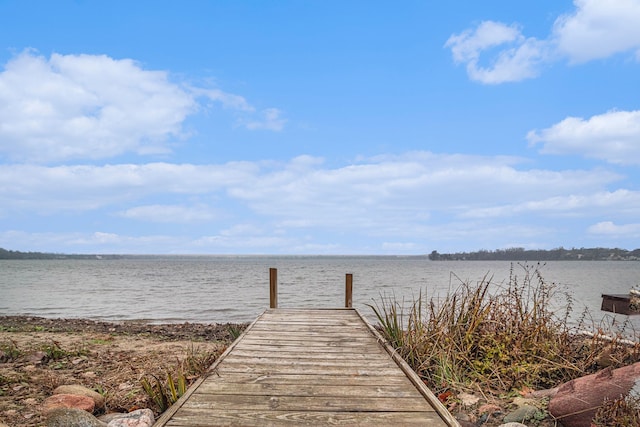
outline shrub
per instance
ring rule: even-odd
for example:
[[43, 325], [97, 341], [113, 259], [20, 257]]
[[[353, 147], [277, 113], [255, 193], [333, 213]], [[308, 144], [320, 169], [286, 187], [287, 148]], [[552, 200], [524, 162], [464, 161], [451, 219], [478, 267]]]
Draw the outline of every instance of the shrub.
[[405, 305], [394, 298], [382, 298], [380, 303], [370, 306], [377, 317], [383, 334], [399, 353], [436, 393], [441, 393], [450, 388], [463, 388], [480, 384], [486, 393], [503, 394], [515, 389], [552, 387], [597, 369], [598, 356], [606, 352], [612, 365], [620, 365], [638, 359], [640, 346], [636, 345], [630, 348], [615, 336], [606, 342], [600, 338], [612, 331], [599, 330], [588, 337], [578, 334], [569, 325], [572, 302], [570, 295], [557, 292], [555, 285], [544, 280], [540, 272], [540, 263], [533, 266], [518, 264], [519, 271], [512, 265], [508, 284], [495, 284], [488, 275], [476, 284], [461, 281], [457, 289], [440, 299], [431, 298], [427, 301], [420, 295], [405, 312]]

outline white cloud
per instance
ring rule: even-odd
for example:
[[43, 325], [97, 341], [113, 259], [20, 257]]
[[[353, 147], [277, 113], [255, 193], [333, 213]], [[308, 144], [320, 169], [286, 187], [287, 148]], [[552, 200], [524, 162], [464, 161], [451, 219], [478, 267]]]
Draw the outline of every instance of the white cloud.
[[118, 213], [119, 216], [130, 219], [160, 223], [187, 223], [209, 221], [214, 220], [216, 216], [215, 212], [210, 208], [206, 206], [192, 206], [170, 205], [165, 205], [153, 204], [155, 205], [138, 206], [130, 208]]
[[414, 242], [385, 242], [381, 245], [383, 249], [391, 253], [407, 253], [405, 252], [414, 253], [419, 253], [420, 251], [424, 252], [426, 249], [423, 245], [419, 245]]
[[254, 112], [255, 109], [244, 97], [224, 92], [218, 89], [210, 89], [191, 87], [191, 92], [198, 96], [203, 96], [213, 101], [220, 102], [224, 108], [246, 112]]
[[129, 151], [141, 153], [166, 151], [165, 143], [168, 138], [181, 136], [181, 122], [195, 109], [193, 98], [181, 88], [169, 82], [166, 72], [144, 70], [132, 60], [115, 60], [106, 56], [53, 54], [49, 60], [28, 50], [8, 62], [0, 78], [0, 150], [13, 159], [20, 161], [46, 162], [73, 159], [94, 159], [115, 156]]
[[579, 63], [608, 57], [621, 52], [634, 51], [640, 56], [640, 0], [573, 0], [576, 10], [572, 13], [560, 16], [555, 22], [553, 30], [553, 37], [560, 52], [568, 57], [571, 62]]
[[[139, 165], [67, 166], [0, 165], [0, 202], [7, 214], [25, 212], [53, 213], [63, 211], [84, 211], [130, 203], [135, 205], [128, 211], [118, 207], [118, 212], [129, 217], [152, 215], [157, 206], [136, 202], [157, 195], [178, 198], [185, 194], [238, 200], [259, 215], [265, 215], [288, 226], [375, 227], [395, 228], [397, 223], [425, 223], [433, 210], [457, 216], [472, 210], [499, 205], [506, 199], [516, 204], [568, 195], [586, 195], [602, 191], [605, 186], [619, 179], [618, 175], [602, 170], [567, 171], [521, 170], [516, 167], [521, 160], [515, 158], [433, 154], [428, 152], [413, 152], [398, 156], [376, 157], [338, 168], [327, 168], [318, 157], [302, 156], [283, 164], [262, 162], [234, 162], [218, 165], [152, 163]], [[166, 219], [171, 211], [178, 216], [188, 212], [175, 208], [166, 212]], [[171, 201], [168, 205], [185, 205]]]
[[592, 194], [570, 195], [559, 195], [544, 199], [527, 201], [515, 204], [498, 205], [486, 208], [481, 208], [466, 212], [460, 217], [467, 218], [487, 218], [512, 217], [525, 214], [540, 213], [547, 215], [579, 217], [585, 217], [614, 211], [620, 214], [632, 216], [640, 215], [640, 192], [620, 189], [613, 191], [603, 191]]
[[114, 59], [104, 55], [69, 55], [53, 54], [48, 59], [31, 51], [25, 51], [8, 62], [0, 75], [0, 153], [14, 161], [44, 163], [83, 159], [93, 160], [113, 157], [126, 153], [149, 154], [168, 153], [172, 140], [186, 137], [182, 128], [185, 118], [199, 111], [199, 99], [211, 100], [237, 113], [248, 130], [260, 129], [280, 132], [286, 123], [279, 109], [269, 108], [259, 112], [242, 96], [227, 93], [219, 89], [189, 87], [171, 82], [167, 72], [146, 70], [138, 63], [130, 59]]
[[481, 52], [486, 49], [498, 46], [507, 43], [521, 41], [523, 38], [519, 29], [515, 26], [508, 26], [499, 22], [489, 21], [484, 21], [474, 30], [467, 30], [460, 34], [451, 36], [444, 46], [451, 48], [454, 58], [457, 62], [477, 61]]
[[232, 162], [220, 165], [205, 165], [154, 163], [137, 165], [129, 164], [98, 166], [83, 165], [50, 167], [30, 165], [0, 165], [0, 188], [4, 189], [0, 194], [0, 205], [4, 206], [5, 211], [21, 212], [30, 211], [48, 214], [61, 211], [87, 211], [124, 202], [135, 201], [147, 196], [162, 194], [202, 194], [224, 190], [230, 186], [250, 180], [257, 173], [259, 166], [246, 162]]
[[531, 145], [542, 143], [542, 147], [539, 152], [547, 154], [564, 154], [577, 155], [604, 160], [610, 163], [632, 165], [640, 165], [640, 111], [612, 111], [585, 119], [577, 117], [568, 117], [556, 124], [540, 131], [532, 130], [526, 136]]
[[595, 224], [589, 227], [588, 232], [597, 235], [604, 235], [612, 237], [623, 238], [627, 239], [632, 238], [640, 238], [640, 223], [633, 223], [618, 225], [610, 221], [604, 221]]
[[640, 0], [574, 0], [575, 10], [557, 18], [548, 37], [544, 39], [525, 37], [517, 24], [509, 25], [493, 21], [483, 21], [475, 29], [468, 29], [458, 34], [454, 34], [445, 42], [445, 47], [451, 48], [453, 58], [456, 63], [465, 63], [469, 79], [487, 84], [495, 84], [520, 81], [538, 76], [542, 68], [562, 58], [566, 58], [572, 63], [579, 63], [608, 57], [619, 53], [634, 52], [636, 59], [640, 59]]
[[281, 117], [282, 113], [281, 111], [275, 108], [268, 108], [260, 112], [260, 117], [252, 120], [243, 120], [241, 121], [248, 130], [260, 130], [281, 131], [288, 120]]
[[[472, 80], [487, 84], [497, 84], [507, 82], [514, 82], [537, 76], [541, 65], [546, 60], [547, 52], [547, 44], [533, 38], [525, 38], [518, 27], [514, 25], [508, 26], [499, 22], [489, 21], [484, 21], [473, 30], [467, 30], [448, 39], [445, 46], [451, 48], [454, 59], [457, 63], [466, 63], [467, 73]], [[481, 53], [499, 47], [503, 48], [487, 66], [481, 66]]]
[[156, 235], [150, 236], [132, 236], [100, 231], [87, 233], [79, 232], [68, 233], [60, 232], [35, 233], [13, 230], [0, 231], [0, 247], [9, 248], [13, 250], [32, 251], [71, 252], [92, 253], [147, 254], [159, 253], [158, 248], [164, 248], [163, 253], [183, 253], [189, 250], [189, 241], [182, 237]]
[[[640, 191], [607, 189], [623, 177], [603, 169], [554, 171], [526, 168], [525, 160], [517, 158], [408, 152], [402, 155], [376, 157], [337, 167], [329, 167], [319, 158], [302, 156], [283, 162], [248, 162], [206, 165], [151, 163], [142, 165], [58, 166], [0, 165], [0, 203], [10, 224], [19, 224], [14, 218], [43, 215], [63, 222], [91, 210], [91, 220], [77, 226], [84, 231], [75, 236], [64, 235], [68, 244], [49, 247], [79, 248], [100, 247], [107, 251], [154, 252], [158, 242], [165, 242], [166, 252], [255, 253], [266, 247], [270, 252], [281, 253], [333, 250], [345, 253], [352, 249], [347, 245], [331, 249], [338, 236], [351, 235], [359, 240], [358, 246], [365, 249], [371, 240], [381, 242], [370, 251], [415, 252], [430, 241], [465, 242], [466, 247], [502, 247], [504, 240], [525, 242], [558, 237], [557, 224], [577, 218], [595, 223], [615, 211], [617, 220], [633, 223], [640, 215]], [[119, 228], [125, 220], [181, 224], [180, 231], [167, 228], [169, 233], [186, 232], [185, 236], [149, 236], [148, 242], [137, 236], [124, 236], [121, 229], [98, 229], [98, 234], [89, 233], [94, 224], [107, 224], [106, 217], [120, 215]], [[41, 236], [44, 242], [54, 242], [57, 237]], [[195, 225], [201, 221], [207, 221], [206, 231]]]
[[440, 155], [423, 152], [414, 152], [401, 156], [376, 158], [357, 164], [334, 169], [323, 168], [320, 164], [304, 161], [305, 168], [296, 159], [272, 172], [263, 172], [253, 181], [231, 187], [228, 194], [245, 202], [256, 212], [276, 219], [281, 226], [302, 228], [327, 227], [334, 229], [358, 229], [378, 230], [382, 233], [414, 234], [420, 225], [437, 221], [436, 214], [454, 217], [480, 209], [501, 205], [507, 200], [517, 204], [533, 200], [542, 200], [566, 194], [584, 195], [600, 191], [606, 185], [620, 178], [616, 175], [605, 171], [570, 171], [518, 170], [515, 166], [517, 159], [454, 155]]
[[192, 243], [193, 247], [209, 248], [213, 247], [225, 250], [230, 249], [244, 253], [248, 250], [252, 251], [277, 248], [281, 249], [290, 248], [296, 239], [268, 235], [262, 236], [246, 236], [240, 239], [235, 237], [220, 235], [214, 236], [205, 236], [198, 239]]

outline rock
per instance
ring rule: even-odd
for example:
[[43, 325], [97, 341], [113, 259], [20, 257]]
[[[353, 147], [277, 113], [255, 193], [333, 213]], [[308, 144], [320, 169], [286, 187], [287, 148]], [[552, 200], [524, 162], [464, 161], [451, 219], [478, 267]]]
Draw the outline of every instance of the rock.
[[526, 425], [518, 422], [510, 422], [508, 423], [501, 424], [500, 426], [497, 427], [527, 427]]
[[153, 411], [149, 409], [139, 409], [126, 414], [122, 414], [115, 417], [108, 423], [108, 427], [151, 427], [155, 421]]
[[69, 394], [56, 394], [45, 399], [42, 405], [42, 410], [45, 415], [54, 410], [60, 408], [72, 408], [82, 410], [93, 414], [95, 407], [95, 401], [91, 397]]
[[478, 408], [478, 413], [481, 414], [493, 414], [501, 412], [502, 410], [499, 405], [491, 404], [484, 404]]
[[41, 364], [46, 361], [47, 357], [46, 353], [42, 351], [37, 351], [27, 356], [26, 361], [28, 363], [36, 365]]
[[101, 421], [107, 424], [112, 420], [117, 418], [123, 415], [123, 413], [119, 412], [111, 412], [98, 416], [97, 418]]
[[521, 422], [526, 421], [532, 419], [538, 410], [538, 408], [532, 405], [524, 404], [515, 410], [506, 415], [503, 420], [506, 423]]
[[72, 385], [62, 385], [56, 388], [53, 392], [54, 395], [61, 394], [69, 394], [89, 397], [93, 399], [95, 403], [95, 408], [101, 409], [105, 407], [105, 400], [104, 396], [97, 392], [81, 385], [74, 384]]
[[457, 396], [463, 406], [472, 406], [479, 402], [480, 401], [480, 397], [473, 394], [462, 392], [457, 395]]
[[549, 412], [565, 427], [574, 427], [589, 426], [597, 410], [602, 404], [605, 399], [614, 400], [622, 396], [627, 396], [637, 383], [640, 388], [640, 362], [617, 369], [608, 369], [570, 381], [560, 386], [556, 394], [549, 403]]
[[58, 408], [53, 410], [48, 414], [46, 422], [46, 427], [107, 427], [107, 424], [100, 421], [92, 415], [85, 411], [72, 408]]
[[470, 415], [466, 413], [462, 412], [458, 412], [452, 414], [457, 421], [465, 421], [472, 422]]
[[548, 397], [550, 398], [554, 396], [557, 393], [558, 387], [556, 387], [551, 389], [537, 390], [531, 391], [530, 393], [525, 396], [526, 397], [537, 399]]
[[517, 397], [513, 398], [511, 403], [515, 406], [520, 407], [525, 405], [536, 406], [537, 401], [536, 399], [521, 397]]

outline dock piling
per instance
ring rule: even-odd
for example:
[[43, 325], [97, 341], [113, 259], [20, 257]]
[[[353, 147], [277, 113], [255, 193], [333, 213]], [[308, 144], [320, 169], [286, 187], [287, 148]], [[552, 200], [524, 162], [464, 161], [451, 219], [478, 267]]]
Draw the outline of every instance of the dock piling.
[[270, 276], [270, 308], [273, 309], [278, 308], [277, 282], [277, 268], [269, 268]]

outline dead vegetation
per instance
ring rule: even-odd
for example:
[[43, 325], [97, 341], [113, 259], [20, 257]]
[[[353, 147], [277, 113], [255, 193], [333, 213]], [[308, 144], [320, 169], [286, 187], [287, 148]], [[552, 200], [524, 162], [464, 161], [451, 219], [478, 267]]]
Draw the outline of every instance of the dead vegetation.
[[40, 404], [61, 384], [81, 384], [104, 395], [106, 399], [106, 412], [124, 412], [139, 408], [152, 408], [157, 415], [162, 411], [152, 395], [146, 393], [142, 383], [156, 377], [164, 385], [168, 378], [183, 378], [186, 387], [197, 379], [234, 338], [243, 325], [212, 325], [190, 324], [171, 325], [115, 324], [82, 320], [47, 319], [19, 317], [0, 317], [0, 421], [12, 426], [41, 426], [44, 420], [39, 411]]
[[[636, 337], [628, 340], [628, 331], [613, 324], [603, 325], [587, 325], [584, 314], [577, 325], [570, 321], [572, 303], [570, 295], [558, 293], [554, 284], [545, 281], [540, 271], [541, 264], [529, 265], [518, 264], [512, 268], [508, 284], [494, 284], [488, 275], [476, 284], [460, 282], [458, 287], [443, 297], [426, 299], [421, 296], [407, 306], [393, 298], [383, 297], [381, 302], [373, 307], [385, 336], [403, 357], [453, 412], [461, 403], [460, 396], [469, 392], [483, 396], [483, 402], [498, 403], [502, 406], [512, 398], [525, 396], [535, 390], [550, 389], [566, 381], [595, 372], [605, 367], [620, 367], [640, 360], [640, 346]], [[544, 413], [545, 400], [541, 400], [541, 421], [549, 416]], [[593, 332], [589, 335], [581, 333], [586, 330]]]

